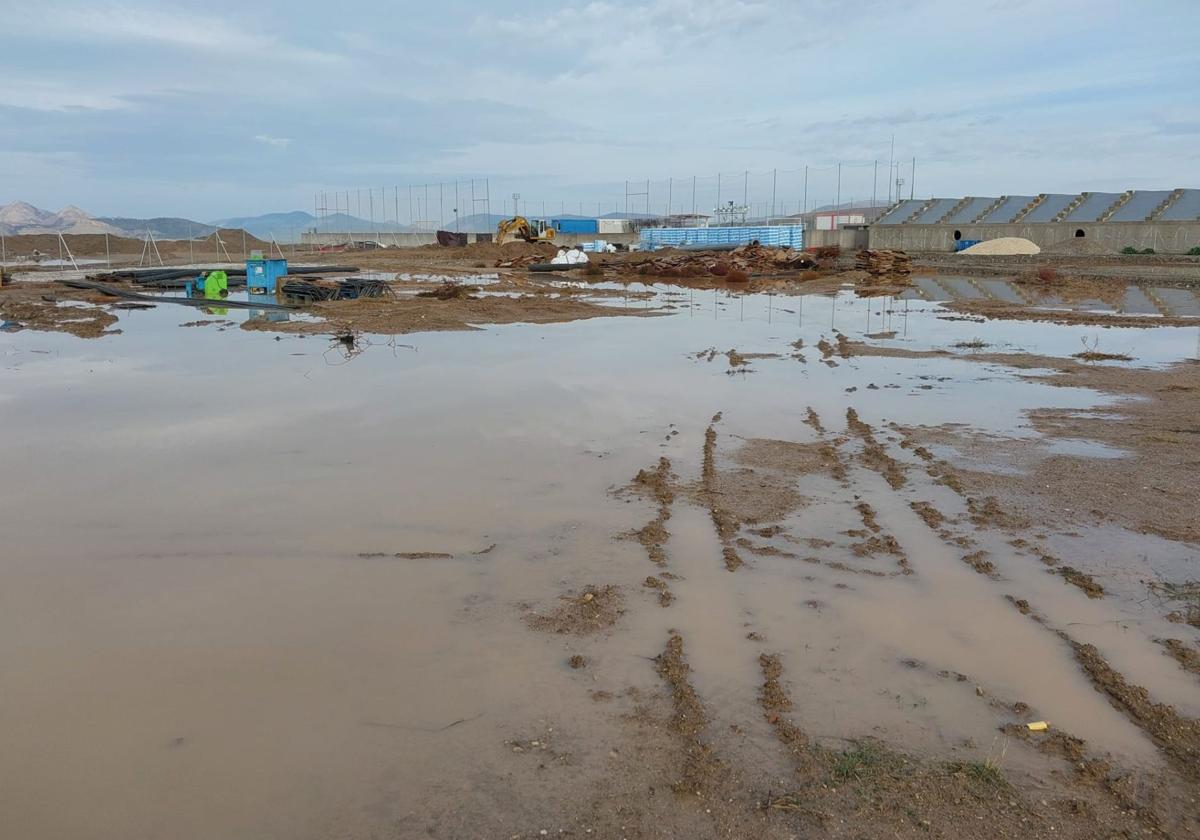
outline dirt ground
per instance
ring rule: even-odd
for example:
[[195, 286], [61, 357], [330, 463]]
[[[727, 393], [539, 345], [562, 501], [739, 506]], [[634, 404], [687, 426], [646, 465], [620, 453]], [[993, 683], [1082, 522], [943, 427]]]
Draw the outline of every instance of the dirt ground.
[[[592, 502], [628, 505], [611, 542], [633, 552], [634, 573], [592, 545], [603, 573], [575, 576], [570, 538], [552, 534], [553, 547], [506, 558], [536, 568], [540, 593], [498, 605], [521, 642], [486, 666], [502, 672], [545, 660], [559, 670], [531, 686], [565, 721], [530, 714], [544, 730], [469, 745], [476, 766], [458, 768], [461, 790], [446, 787], [370, 836], [676, 838], [1110, 838], [1200, 836], [1200, 728], [1179, 685], [1200, 673], [1200, 483], [1200, 367], [1195, 360], [1143, 368], [1116, 354], [1102, 361], [954, 346], [936, 350], [884, 345], [891, 330], [853, 340], [836, 330], [807, 345], [779, 328], [774, 352], [697, 343], [674, 356], [711, 377], [712, 408], [646, 432], [667, 454], [641, 462]], [[909, 288], [908, 277], [875, 277], [838, 265], [730, 279], [714, 274], [660, 279], [636, 272], [646, 255], [603, 255], [591, 272], [545, 277], [496, 264], [548, 255], [548, 246], [487, 245], [339, 254], [366, 270], [401, 272], [388, 297], [306, 305], [302, 320], [241, 322], [242, 330], [346, 337], [475, 329], [490, 324], [549, 324], [610, 316], [668, 316], [673, 297], [655, 297], [643, 286], [829, 296], [841, 289], [871, 301]], [[1011, 435], [935, 420], [878, 418], [870, 402], [881, 387], [855, 378], [860, 364], [911, 360], [894, 378], [932, 377], [921, 365], [958, 361], [1057, 393], [1092, 393], [1108, 401], [1100, 408], [1031, 407], [1020, 412], [1029, 427]], [[21, 281], [0, 289], [0, 313], [12, 328], [96, 338], [119, 335], [122, 302], [51, 282]], [[1044, 325], [1192, 326], [1196, 320], [1047, 311], [1020, 304], [957, 302], [946, 308], [963, 315]], [[1118, 288], [1103, 278], [1133, 263], [1071, 254], [1058, 259], [1061, 298], [1116, 300]], [[353, 559], [370, 563], [430, 563], [444, 593], [455, 563], [500, 564], [490, 535], [483, 549], [360, 553]], [[735, 432], [726, 416], [751, 404], [736, 387], [768, 370], [783, 370], [794, 413], [744, 411]], [[525, 464], [507, 465], [496, 497], [540, 492], [529, 508], [553, 511], [576, 462], [561, 461], [530, 486], [515, 483]], [[1050, 680], [1075, 699], [1078, 713], [1047, 722], [1026, 690]], [[1183, 260], [1145, 260], [1139, 277], [1181, 279], [1195, 267]], [[462, 656], [470, 644], [420, 628], [439, 660]], [[1093, 562], [1098, 544], [1131, 545], [1120, 573]], [[650, 389], [628, 397], [607, 381], [595, 389], [640, 417]], [[463, 625], [493, 594], [484, 586], [460, 603], [452, 623]], [[1026, 286], [1037, 263], [989, 260], [980, 273], [1020, 270]], [[1094, 742], [1115, 727], [1129, 727], [1125, 754]], [[381, 503], [371, 517], [386, 521], [421, 499]], [[620, 442], [587, 440], [587, 454], [602, 462]], [[549, 817], [518, 800], [558, 793]], [[465, 507], [439, 537], [455, 538], [473, 519]], [[807, 373], [835, 377], [836, 406]], [[980, 720], [992, 743], [955, 736]], [[476, 719], [464, 715], [424, 734], [456, 732]], [[339, 565], [315, 590], [362, 571]], [[499, 702], [484, 705], [494, 717], [524, 713]], [[563, 671], [583, 705], [561, 699]], [[1172, 560], [1167, 572], [1145, 559], [1152, 550]], [[472, 691], [483, 693], [482, 670], [465, 676]], [[1081, 454], [1054, 448], [1081, 441], [1091, 446]], [[518, 424], [500, 412], [477, 423]], [[934, 388], [911, 384], [914, 401]], [[649, 397], [673, 403], [669, 388]], [[478, 564], [467, 575], [486, 581]]]
[[[250, 320], [242, 328], [290, 333], [339, 335], [349, 332], [400, 334], [414, 331], [471, 329], [477, 323], [555, 323], [614, 314], [612, 309], [598, 304], [596, 299], [619, 296], [627, 300], [648, 296], [645, 292], [627, 290], [631, 284], [669, 283], [699, 290], [723, 290], [736, 293], [829, 294], [850, 286], [863, 298], [896, 295], [912, 285], [908, 276], [878, 277], [853, 268], [852, 254], [811, 267], [783, 271], [762, 260], [760, 269], [733, 281], [725, 270], [701, 267], [721, 264], [723, 253], [708, 258], [674, 250], [593, 255], [589, 266], [567, 272], [537, 275], [524, 268], [527, 262], [548, 260], [556, 250], [549, 244], [516, 242], [507, 244], [479, 243], [460, 248], [433, 246], [405, 249], [381, 249], [333, 254], [289, 254], [295, 261], [351, 262], [365, 271], [396, 272], [399, 278], [390, 285], [401, 295], [394, 299], [325, 302], [302, 307], [313, 318], [299, 321]], [[1033, 294], [1050, 290], [1063, 300], [1111, 300], [1123, 286], [1112, 280], [1178, 283], [1196, 282], [1200, 263], [1195, 258], [1075, 256], [1038, 262], [1036, 258], [981, 258], [976, 270], [959, 271], [963, 264], [926, 254], [916, 264], [927, 272], [954, 267], [955, 273], [1011, 274]], [[103, 336], [111, 325], [103, 312], [60, 312], [62, 301], [106, 302], [105, 297], [52, 282], [38, 283], [38, 270], [23, 270], [20, 281], [0, 288], [0, 315], [10, 321], [91, 337]], [[949, 301], [946, 307], [967, 317], [1135, 327], [1190, 324], [1186, 317], [1147, 318], [1080, 311], [1044, 310], [992, 300]], [[700, 267], [662, 277], [642, 271], [652, 260], [694, 259]], [[186, 263], [189, 256], [186, 242], [160, 243], [166, 263]], [[460, 284], [467, 293], [440, 300], [414, 296], [447, 284]], [[103, 236], [81, 236], [73, 246], [82, 257], [104, 247]], [[17, 237], [17, 246], [50, 247], [46, 237]], [[480, 290], [470, 284], [481, 273], [494, 273], [500, 279]], [[1052, 265], [1053, 280], [1040, 280], [1036, 270]], [[221, 241], [241, 241], [240, 231], [225, 231]], [[624, 285], [625, 290], [595, 287], [600, 283]], [[268, 243], [248, 240], [247, 248], [261, 248]]]

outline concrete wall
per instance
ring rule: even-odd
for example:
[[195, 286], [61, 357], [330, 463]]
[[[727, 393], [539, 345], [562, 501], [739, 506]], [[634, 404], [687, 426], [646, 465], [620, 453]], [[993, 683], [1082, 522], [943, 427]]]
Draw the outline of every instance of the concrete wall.
[[1200, 222], [1153, 222], [1064, 223], [928, 225], [872, 225], [869, 230], [869, 247], [873, 249], [896, 249], [917, 252], [948, 252], [954, 250], [955, 232], [961, 232], [961, 239], [984, 240], [1005, 237], [1019, 237], [1028, 239], [1044, 249], [1062, 243], [1076, 240], [1076, 232], [1082, 230], [1089, 248], [1095, 252], [1119, 253], [1127, 245], [1140, 250], [1151, 248], [1160, 253], [1184, 253], [1200, 244]]
[[[321, 233], [303, 232], [301, 236], [301, 245], [345, 245], [348, 241], [361, 242], [377, 242], [387, 247], [395, 247], [408, 248], [436, 244], [436, 234], [432, 232], [402, 233], [361, 232]], [[610, 243], [630, 245], [638, 241], [638, 235], [634, 233], [590, 234], [569, 234], [559, 233], [554, 240], [554, 244], [569, 246], [602, 239]], [[475, 243], [479, 238], [479, 234], [467, 233], [468, 243]]]
[[805, 234], [805, 248], [838, 246], [844, 251], [855, 251], [867, 248], [869, 234], [866, 228], [856, 229], [820, 230], [806, 229]]

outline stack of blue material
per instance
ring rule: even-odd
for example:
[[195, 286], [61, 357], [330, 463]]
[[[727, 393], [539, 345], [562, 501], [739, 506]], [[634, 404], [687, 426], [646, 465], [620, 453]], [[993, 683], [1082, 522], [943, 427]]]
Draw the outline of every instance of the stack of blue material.
[[639, 232], [642, 245], [648, 248], [717, 245], [739, 245], [757, 241], [765, 246], [803, 248], [803, 225], [767, 226], [668, 228], [644, 228]]

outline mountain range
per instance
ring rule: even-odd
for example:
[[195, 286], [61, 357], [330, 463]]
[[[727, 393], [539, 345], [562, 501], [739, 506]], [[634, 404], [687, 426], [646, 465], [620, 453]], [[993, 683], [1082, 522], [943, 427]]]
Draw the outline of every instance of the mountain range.
[[46, 234], [107, 234], [111, 236], [142, 239], [150, 232], [157, 239], [172, 240], [201, 239], [211, 236], [216, 229], [243, 229], [258, 238], [268, 242], [273, 237], [280, 243], [297, 242], [302, 231], [312, 228], [331, 230], [376, 231], [380, 233], [403, 232], [412, 228], [392, 222], [372, 222], [344, 214], [331, 214], [319, 220], [310, 213], [302, 211], [220, 219], [207, 223], [179, 217], [163, 217], [143, 218], [95, 216], [75, 206], [69, 206], [57, 212], [43, 210], [22, 200], [0, 206], [0, 234], [8, 236]]
[[[141, 239], [151, 232], [155, 238], [169, 240], [205, 239], [218, 229], [241, 229], [262, 240], [283, 243], [297, 242], [304, 230], [374, 232], [384, 239], [388, 233], [415, 231], [414, 226], [382, 221], [373, 222], [342, 213], [328, 214], [319, 218], [303, 210], [218, 219], [206, 223], [178, 217], [139, 218], [95, 216], [73, 205], [56, 212], [42, 210], [22, 200], [0, 206], [0, 234], [10, 236], [32, 234], [98, 234]], [[495, 232], [497, 225], [507, 216], [481, 213], [462, 216], [456, 221], [447, 218], [443, 223], [447, 229], [473, 233]], [[600, 217], [607, 219], [636, 218], [647, 214], [613, 212]], [[564, 213], [554, 218], [593, 218]]]

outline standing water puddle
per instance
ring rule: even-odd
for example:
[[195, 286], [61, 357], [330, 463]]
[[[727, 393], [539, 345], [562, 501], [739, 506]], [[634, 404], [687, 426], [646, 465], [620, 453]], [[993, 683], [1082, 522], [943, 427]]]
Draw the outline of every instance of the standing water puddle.
[[[1196, 355], [1197, 328], [1125, 329], [943, 320], [935, 303], [918, 299], [725, 294], [658, 287], [658, 299], [604, 299], [615, 308], [675, 307], [670, 315], [374, 338], [364, 352], [342, 355], [324, 338], [214, 328], [180, 329], [195, 313], [173, 305], [119, 313], [122, 334], [91, 341], [32, 331], [0, 335], [5, 475], [0, 501], [5, 550], [0, 565], [0, 718], [6, 722], [0, 769], [0, 811], [12, 836], [245, 837], [412, 836], [435, 824], [449, 836], [476, 836], [474, 820], [514, 799], [549, 809], [564, 797], [584, 796], [622, 721], [598, 696], [658, 690], [650, 658], [661, 652], [667, 627], [682, 632], [708, 713], [760, 745], [771, 735], [756, 705], [756, 633], [782, 655], [806, 729], [835, 740], [873, 734], [916, 753], [976, 757], [996, 739], [997, 704], [1021, 703], [1137, 767], [1158, 763], [1152, 743], [1093, 689], [1061, 642], [1003, 600], [1010, 587], [977, 573], [909, 507], [925, 501], [965, 518], [964, 500], [925, 476], [892, 427], [956, 423], [989, 434], [1034, 440], [1025, 409], [1085, 410], [1115, 402], [1096, 391], [1055, 387], [1001, 365], [947, 357], [838, 356], [817, 349], [837, 336], [916, 352], [976, 341], [991, 351], [1068, 356], [1100, 334], [1100, 348], [1153, 368]], [[679, 491], [668, 546], [675, 604], [663, 610], [641, 580], [656, 571], [637, 541], [617, 538], [643, 525], [653, 506], [613, 491], [665, 456], [682, 485], [699, 480], [705, 435], [714, 415], [718, 468], [736, 473], [735, 452], [751, 438], [812, 443], [846, 436], [849, 407], [909, 470], [909, 483], [894, 491], [879, 473], [852, 465], [845, 481], [814, 474], [795, 479], [801, 500], [780, 520], [788, 533], [748, 538], [745, 569], [727, 573], [708, 511]], [[1122, 633], [1110, 622], [1151, 621], [1130, 604], [1090, 600], [1029, 558], [1013, 558], [1005, 575], [1019, 575], [1057, 625], [1087, 624], [1129, 676], [1190, 715], [1200, 712], [1193, 686], [1139, 634]], [[522, 616], [553, 607], [562, 592], [608, 582], [622, 587], [627, 615], [610, 633], [577, 638], [531, 631]], [[907, 558], [856, 553], [864, 499]], [[1128, 532], [1094, 549], [1138, 553], [1157, 563], [1178, 545]], [[1078, 442], [1058, 445], [1069, 455], [1121, 455]], [[533, 740], [556, 759], [516, 753]], [[980, 543], [1002, 552], [1005, 538], [979, 534]], [[233, 322], [265, 314], [233, 310], [219, 316]], [[572, 653], [588, 659], [582, 671], [565, 666]], [[569, 764], [569, 777], [534, 767]], [[827, 432], [805, 425], [810, 406]]]

